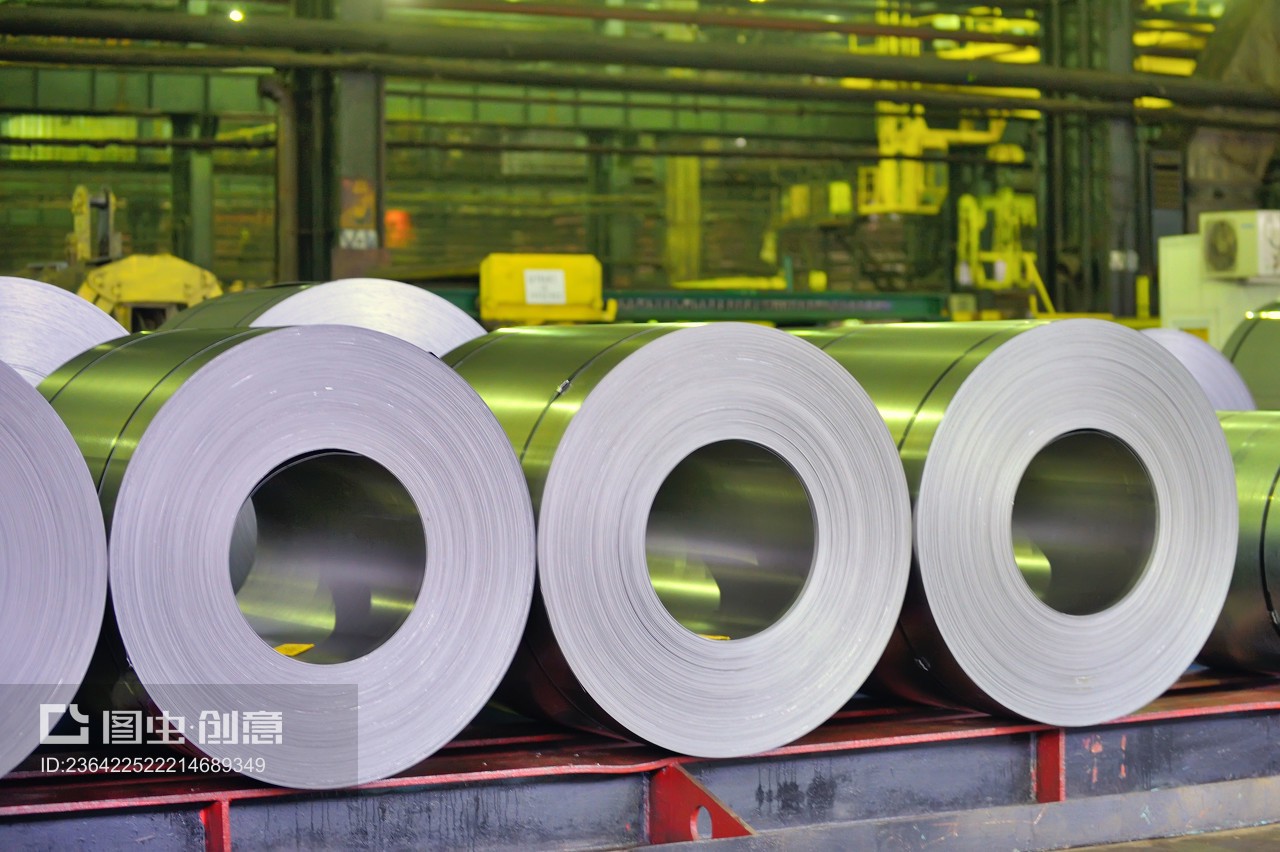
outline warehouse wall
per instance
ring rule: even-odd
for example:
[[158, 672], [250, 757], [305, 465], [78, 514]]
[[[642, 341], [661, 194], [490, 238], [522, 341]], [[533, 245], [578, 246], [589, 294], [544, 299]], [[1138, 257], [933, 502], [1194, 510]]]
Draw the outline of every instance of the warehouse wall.
[[[0, 241], [0, 272], [19, 272], [30, 264], [63, 261], [67, 234], [72, 230], [71, 197], [79, 184], [95, 192], [107, 186], [119, 201], [116, 223], [126, 253], [152, 253], [173, 251], [173, 197], [170, 170], [171, 155], [168, 150], [116, 147], [101, 149], [46, 146], [0, 146], [0, 226], [6, 238]], [[273, 232], [275, 183], [273, 151], [219, 151], [214, 154], [215, 250], [213, 270], [222, 281], [266, 282], [272, 279], [274, 264]], [[108, 139], [148, 132], [133, 118], [103, 118], [33, 116], [68, 137], [83, 138], [95, 132]], [[19, 135], [23, 123], [12, 118], [0, 121], [0, 135]]]

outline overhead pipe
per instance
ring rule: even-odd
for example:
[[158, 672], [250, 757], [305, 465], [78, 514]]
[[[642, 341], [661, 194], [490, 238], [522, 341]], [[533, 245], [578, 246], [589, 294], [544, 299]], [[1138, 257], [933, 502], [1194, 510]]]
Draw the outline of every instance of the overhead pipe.
[[[632, 156], [658, 156], [806, 161], [870, 162], [887, 159], [935, 162], [985, 162], [983, 157], [962, 157], [955, 155], [921, 157], [883, 156], [872, 147], [852, 147], [847, 151], [808, 152], [729, 148], [718, 150], [695, 148], [649, 148], [638, 146], [531, 144], [475, 141], [403, 140], [388, 140], [387, 148], [462, 150], [489, 152], [519, 152], [593, 154], [618, 154]], [[167, 148], [226, 149], [268, 149], [277, 146], [274, 139], [242, 140], [147, 138], [39, 138], [0, 136], [0, 146], [15, 146]]]
[[448, 11], [593, 20], [612, 20], [656, 24], [679, 24], [701, 27], [819, 33], [831, 33], [872, 37], [893, 37], [1035, 46], [1040, 42], [1037, 37], [967, 31], [949, 31], [934, 28], [847, 22], [768, 15], [674, 10], [670, 9], [656, 10], [619, 7], [580, 6], [486, 0], [428, 0], [422, 4], [408, 7], [436, 11]]
[[807, 49], [645, 41], [570, 33], [503, 33], [501, 38], [482, 28], [422, 28], [391, 24], [261, 18], [239, 23], [200, 16], [173, 14], [122, 15], [108, 12], [0, 6], [0, 34], [176, 41], [215, 45], [270, 46], [309, 50], [515, 61], [559, 61], [588, 64], [633, 65], [841, 78], [851, 77], [955, 85], [1034, 88], [1112, 100], [1158, 97], [1192, 105], [1237, 107], [1270, 110], [1280, 108], [1280, 94], [1262, 88], [1233, 86], [1214, 81], [979, 61], [959, 62], [933, 58], [865, 55]]
[[119, 46], [24, 45], [0, 41], [0, 60], [13, 62], [148, 68], [197, 67], [300, 69], [305, 68], [352, 71], [372, 71], [392, 76], [429, 80], [602, 91], [641, 92], [829, 103], [870, 103], [881, 101], [948, 110], [1033, 111], [1060, 114], [1084, 114], [1156, 123], [1172, 121], [1246, 130], [1274, 130], [1278, 123], [1276, 114], [1233, 115], [1214, 110], [1174, 107], [1157, 109], [1136, 107], [1132, 104], [1057, 98], [1023, 98], [916, 89], [847, 88], [838, 85], [726, 81], [638, 74], [623, 75], [537, 70], [363, 53], [314, 53], [266, 49], [182, 48]]
[[[674, 137], [710, 140], [744, 140], [739, 145], [747, 143], [772, 142], [809, 145], [820, 144], [839, 150], [852, 146], [863, 151], [868, 150], [866, 146], [876, 144], [874, 132], [869, 130], [867, 135], [860, 137], [852, 136], [802, 135], [722, 129], [703, 130], [679, 128], [663, 128], [645, 131], [661, 137]], [[530, 120], [507, 120], [478, 122], [466, 120], [435, 118], [394, 118], [385, 120], [385, 126], [394, 128], [437, 127], [474, 127], [518, 130], [551, 129], [563, 132], [581, 131], [581, 128], [550, 128], [545, 124]], [[679, 156], [696, 156], [698, 152], [692, 151]], [[1004, 120], [994, 118], [993, 124]]]
[[[873, 146], [853, 147], [846, 151], [781, 151], [774, 149], [748, 149], [729, 148], [714, 150], [690, 147], [678, 148], [648, 148], [641, 146], [603, 145], [583, 145], [440, 140], [388, 140], [387, 148], [458, 150], [502, 153], [507, 152], [588, 154], [614, 154], [628, 156], [653, 156], [736, 159], [760, 159], [782, 161], [880, 162], [885, 160], [975, 164], [988, 162], [985, 157], [978, 155], [885, 156]], [[1001, 164], [1007, 168], [1023, 168], [1025, 164]]]
[[[917, 13], [924, 14], [926, 10], [913, 8], [917, 6], [927, 6], [927, 12], [932, 13], [941, 10], [982, 18], [1002, 17], [1013, 11], [1029, 12], [1041, 9], [1047, 5], [1046, 0], [1022, 0], [1010, 3], [1000, 3], [999, 14], [974, 14], [975, 4], [969, 0], [930, 0], [926, 3], [917, 4], [907, 0], [899, 3], [897, 10], [907, 14]], [[881, 0], [785, 0], [769, 0], [768, 5], [772, 9], [813, 13], [849, 13], [853, 11], [884, 11]], [[736, 3], [720, 0], [702, 5], [733, 10], [752, 10], [754, 0], [740, 0]]]

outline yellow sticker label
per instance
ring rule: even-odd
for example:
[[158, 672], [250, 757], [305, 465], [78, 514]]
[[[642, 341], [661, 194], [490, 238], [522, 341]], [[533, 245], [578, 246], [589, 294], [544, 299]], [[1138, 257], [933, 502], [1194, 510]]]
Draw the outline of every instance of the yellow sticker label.
[[275, 647], [276, 652], [289, 657], [295, 657], [315, 647], [314, 643], [292, 643], [290, 644], [283, 644]]

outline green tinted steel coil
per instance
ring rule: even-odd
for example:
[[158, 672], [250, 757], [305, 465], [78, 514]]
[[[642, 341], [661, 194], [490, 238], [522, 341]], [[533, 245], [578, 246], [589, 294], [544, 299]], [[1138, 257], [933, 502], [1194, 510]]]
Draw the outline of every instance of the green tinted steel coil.
[[1280, 412], [1263, 411], [1255, 412], [1221, 412], [1219, 416], [1235, 463], [1239, 512], [1239, 540], [1232, 583], [1223, 612], [1202, 653], [1201, 661], [1212, 665], [1274, 673], [1280, 672], [1280, 578], [1280, 519], [1272, 508], [1280, 472]]
[[1273, 302], [1249, 313], [1236, 329], [1223, 347], [1223, 352], [1231, 361], [1249, 389], [1259, 410], [1280, 410], [1280, 371], [1276, 368], [1280, 360], [1280, 302]]
[[910, 535], [906, 485], [892, 442], [868, 397], [839, 365], [816, 349], [781, 332], [756, 326], [724, 323], [702, 326], [599, 326], [506, 330], [469, 343], [445, 357], [491, 406], [521, 458], [538, 516], [539, 594], [522, 654], [509, 676], [508, 698], [570, 724], [638, 737], [676, 751], [713, 757], [751, 754], [781, 745], [821, 724], [857, 691], [887, 642], [905, 586]]
[[915, 561], [901, 624], [876, 674], [880, 684], [916, 700], [976, 707], [1067, 727], [1094, 724], [1137, 710], [1165, 690], [1191, 663], [1215, 621], [1227, 588], [1237, 527], [1230, 457], [1215, 416], [1194, 379], [1159, 344], [1118, 325], [1088, 319], [1046, 323], [869, 326], [802, 334], [845, 365], [874, 398], [898, 445], [915, 501]]
[[[533, 591], [533, 525], [523, 477], [502, 431], [479, 397], [440, 360], [403, 341], [355, 327], [314, 326], [278, 329], [184, 330], [137, 335], [100, 346], [53, 373], [39, 388], [68, 425], [98, 485], [108, 525], [114, 628], [116, 674], [133, 687], [133, 700], [186, 720], [188, 743], [204, 713], [281, 713], [281, 742], [204, 741], [200, 750], [264, 781], [306, 788], [347, 786], [391, 775], [423, 759], [457, 734], [489, 699], [516, 651]], [[256, 542], [237, 543], [246, 511], [256, 520]], [[248, 552], [248, 566], [237, 575], [234, 554]]]

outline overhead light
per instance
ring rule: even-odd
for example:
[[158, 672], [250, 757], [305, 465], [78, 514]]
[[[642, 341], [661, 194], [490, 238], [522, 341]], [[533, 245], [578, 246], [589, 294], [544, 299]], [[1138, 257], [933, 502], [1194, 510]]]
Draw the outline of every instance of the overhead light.
[[228, 14], [230, 20], [238, 23], [244, 21], [244, 13], [238, 8], [232, 8]]

